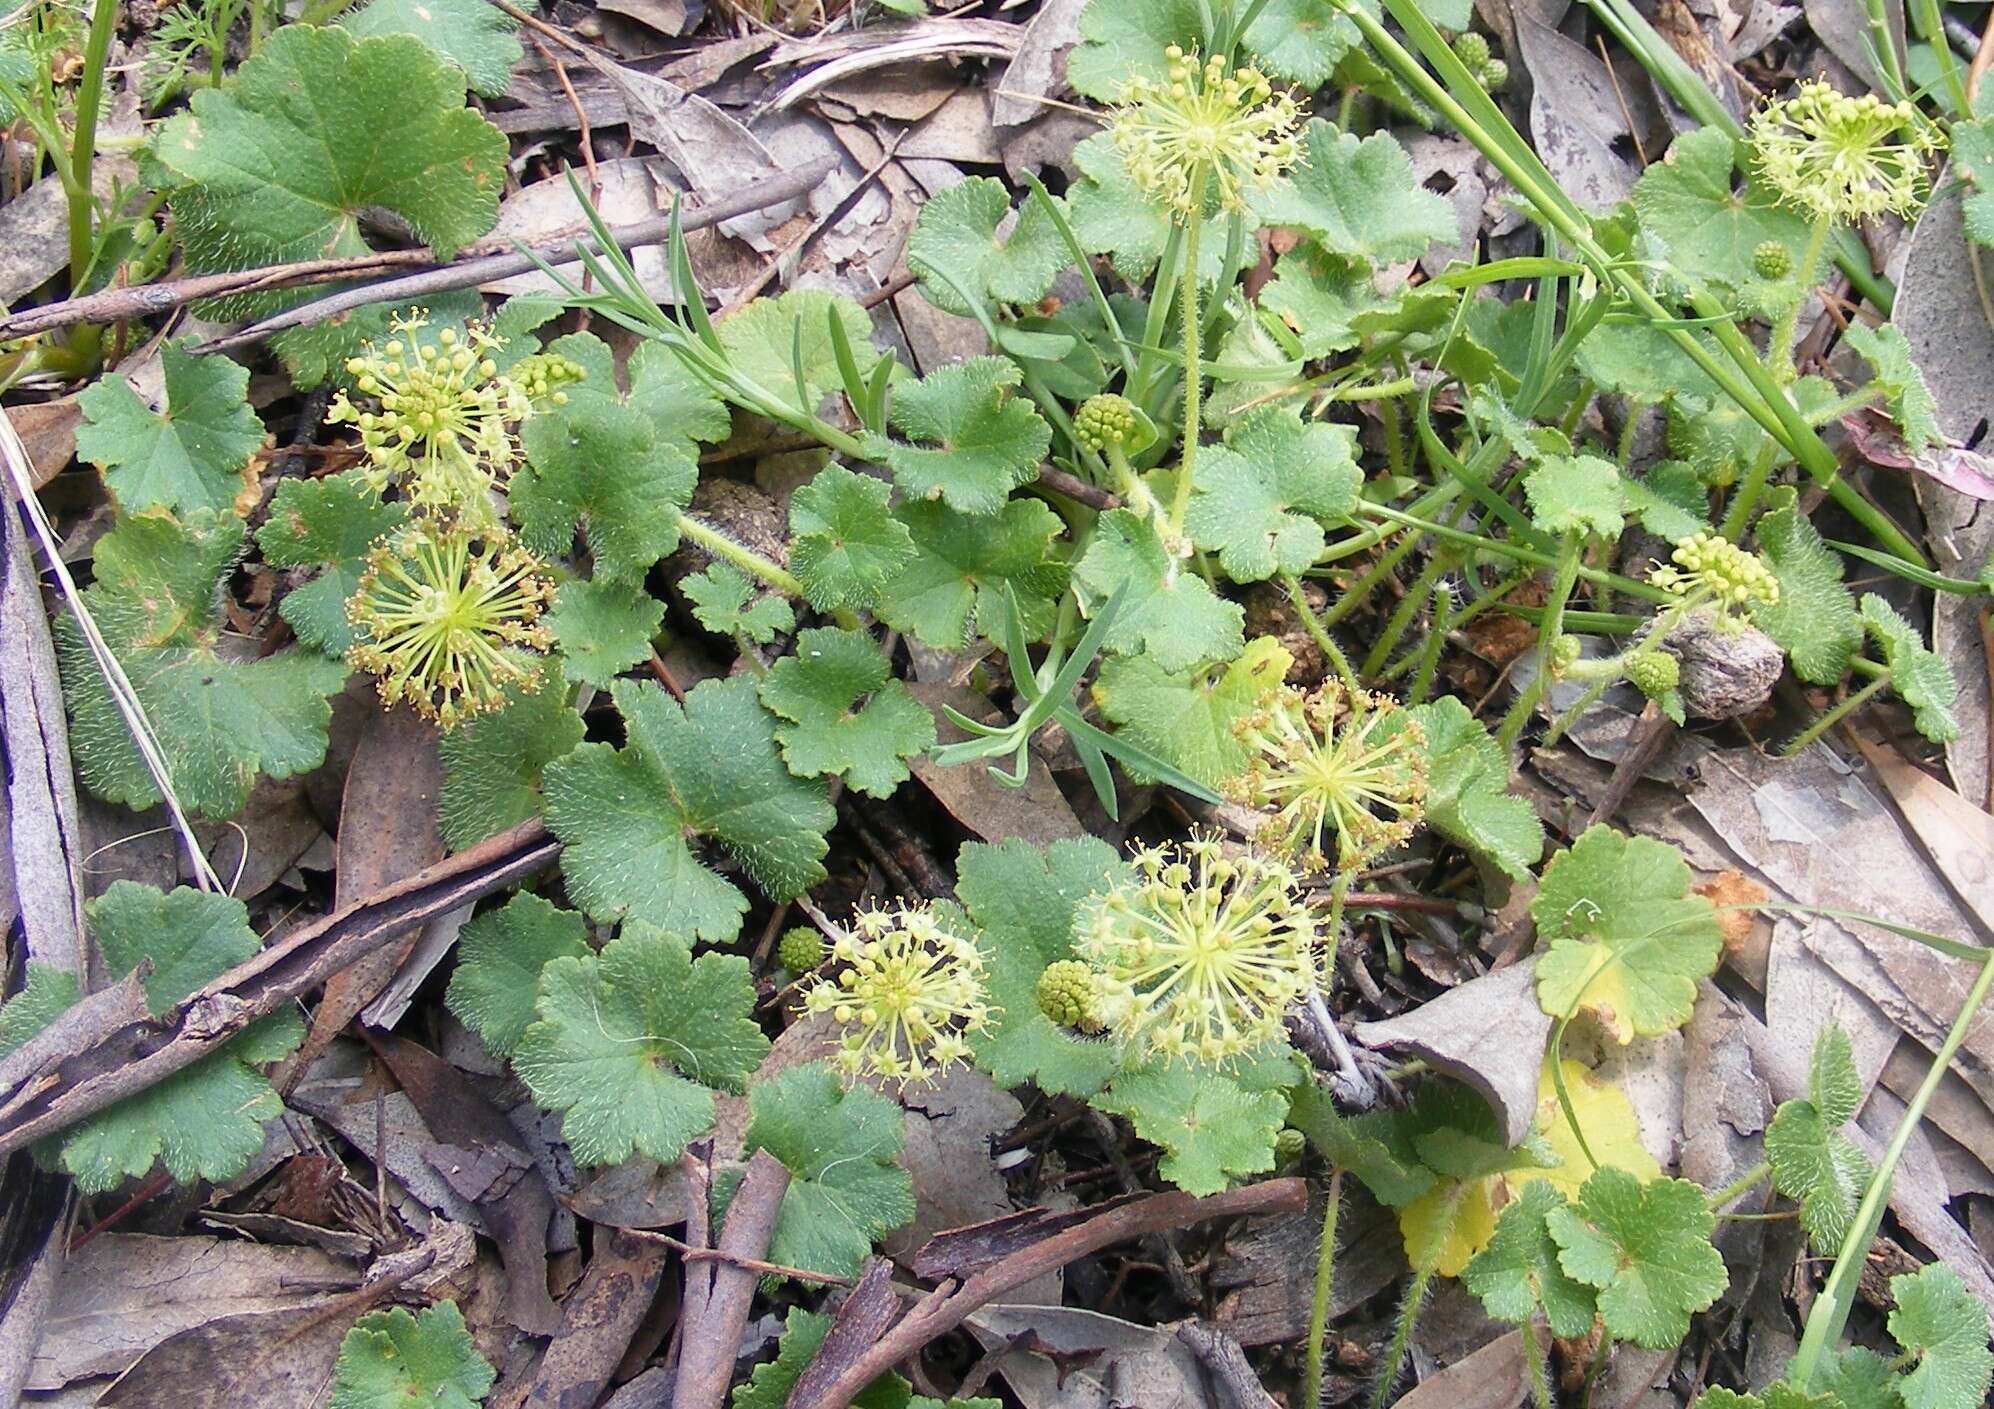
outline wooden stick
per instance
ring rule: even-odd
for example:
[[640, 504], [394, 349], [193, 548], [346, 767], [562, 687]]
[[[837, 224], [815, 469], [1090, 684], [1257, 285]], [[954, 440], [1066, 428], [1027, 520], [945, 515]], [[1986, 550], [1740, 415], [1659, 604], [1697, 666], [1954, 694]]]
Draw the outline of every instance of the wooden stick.
[[[841, 1309], [818, 1355], [794, 1389], [787, 1409], [844, 1409], [874, 1380], [999, 1297], [1043, 1275], [1118, 1242], [1221, 1217], [1294, 1211], [1307, 1206], [1306, 1182], [1292, 1177], [1270, 1180], [1201, 1198], [1179, 1192], [1165, 1193], [1115, 1207], [1090, 1220], [1002, 1258], [957, 1286], [937, 1288], [879, 1335], [866, 1337], [857, 1353], [841, 1363], [817, 1363], [858, 1338], [838, 1335], [848, 1307], [859, 1306], [856, 1315], [865, 1315], [874, 1303], [856, 1290]], [[861, 1292], [884, 1263], [876, 1259], [861, 1282]]]

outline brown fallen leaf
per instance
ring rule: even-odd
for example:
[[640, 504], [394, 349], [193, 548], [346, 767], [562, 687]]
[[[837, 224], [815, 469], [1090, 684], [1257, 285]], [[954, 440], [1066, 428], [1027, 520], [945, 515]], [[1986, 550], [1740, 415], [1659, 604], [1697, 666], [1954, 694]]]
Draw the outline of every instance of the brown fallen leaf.
[[[405, 707], [377, 711], [364, 725], [345, 783], [338, 836], [335, 905], [341, 907], [405, 878], [442, 859], [446, 852], [438, 821], [438, 804], [443, 780], [436, 727]], [[325, 1048], [390, 981], [421, 935], [413, 928], [329, 979], [305, 1043], [286, 1065], [278, 1087], [287, 1090]]]
[[547, 1292], [546, 1233], [554, 1208], [553, 1193], [508, 1120], [456, 1069], [416, 1043], [387, 1034], [368, 1034], [368, 1041], [414, 1103], [418, 1113], [440, 1144], [426, 1155], [429, 1163], [457, 1194], [476, 1205], [499, 1248], [509, 1281], [508, 1316], [519, 1329], [534, 1334], [553, 1334], [561, 1325], [560, 1313]]
[[[982, 763], [953, 767], [938, 766], [926, 754], [909, 760], [910, 769], [949, 814], [987, 843], [1017, 836], [1038, 845], [1088, 834], [1038, 755], [1032, 754], [1025, 784], [1015, 788], [996, 779]], [[917, 681], [908, 688], [936, 717], [939, 743], [958, 742], [969, 737], [940, 713], [944, 704], [979, 722], [1001, 723], [1002, 713], [987, 697], [967, 687]]]
[[1515, 1409], [1529, 1394], [1529, 1373], [1520, 1330], [1500, 1336], [1443, 1371], [1429, 1377], [1396, 1401], [1396, 1409]]
[[55, 1390], [76, 1379], [123, 1372], [155, 1345], [180, 1332], [232, 1316], [294, 1310], [330, 1292], [353, 1288], [360, 1279], [351, 1264], [315, 1250], [267, 1247], [210, 1237], [107, 1234], [93, 1239], [69, 1259], [27, 1382], [31, 1390]]
[[563, 1324], [532, 1373], [499, 1386], [487, 1403], [494, 1409], [514, 1409], [526, 1405], [591, 1405], [598, 1401], [656, 1297], [670, 1253], [667, 1245], [618, 1230], [599, 1240], [583, 1278], [563, 1304]]
[[1475, 978], [1396, 1018], [1356, 1025], [1352, 1032], [1365, 1046], [1412, 1052], [1481, 1093], [1498, 1113], [1509, 1145], [1519, 1144], [1529, 1132], [1537, 1111], [1539, 1074], [1552, 1020], [1536, 999], [1533, 959]]

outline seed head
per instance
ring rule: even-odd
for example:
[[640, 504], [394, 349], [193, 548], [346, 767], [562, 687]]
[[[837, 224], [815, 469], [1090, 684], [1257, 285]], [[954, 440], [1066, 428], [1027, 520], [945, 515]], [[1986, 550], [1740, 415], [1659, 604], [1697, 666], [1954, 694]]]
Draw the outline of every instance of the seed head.
[[785, 932], [778, 943], [777, 952], [778, 963], [792, 974], [806, 974], [816, 969], [825, 959], [827, 951], [824, 941], [815, 929], [798, 926]]
[[1100, 1014], [1101, 991], [1098, 976], [1084, 963], [1073, 960], [1061, 960], [1048, 965], [1041, 975], [1036, 988], [1036, 998], [1041, 1012], [1057, 1025], [1090, 1034], [1101, 1032], [1103, 1024]]
[[1094, 899], [1078, 920], [1077, 947], [1099, 976], [1099, 1016], [1109, 1031], [1149, 1055], [1223, 1065], [1283, 1037], [1283, 1015], [1318, 983], [1317, 933], [1309, 911], [1297, 895], [1298, 877], [1287, 865], [1252, 852], [1228, 857], [1215, 837], [1195, 836], [1182, 844], [1141, 849], [1132, 858], [1136, 876]]
[[1510, 74], [1509, 66], [1502, 58], [1492, 58], [1474, 72], [1474, 76], [1478, 85], [1486, 92], [1493, 93], [1499, 92], [1507, 86]]
[[1780, 202], [1819, 219], [1849, 224], [1887, 212], [1909, 217], [1923, 204], [1927, 188], [1927, 158], [1942, 144], [1938, 131], [1911, 103], [1890, 103], [1873, 94], [1854, 96], [1842, 93], [1823, 80], [1803, 82], [1793, 97], [1768, 104], [1753, 117], [1749, 139], [1758, 171]]
[[1110, 123], [1111, 136], [1134, 183], [1184, 221], [1204, 218], [1210, 205], [1225, 211], [1243, 210], [1248, 193], [1273, 181], [1298, 160], [1301, 108], [1289, 94], [1275, 93], [1265, 75], [1250, 66], [1232, 69], [1217, 55], [1205, 61], [1173, 44], [1167, 51], [1167, 73], [1162, 79], [1136, 77], [1124, 83]]
[[1308, 870], [1328, 865], [1327, 839], [1333, 838], [1338, 866], [1349, 870], [1408, 839], [1421, 820], [1428, 768], [1423, 729], [1403, 708], [1380, 696], [1328, 684], [1310, 695], [1291, 688], [1278, 689], [1237, 728], [1254, 755], [1247, 768], [1228, 788], [1237, 802], [1276, 810], [1263, 832], [1262, 843]]
[[1649, 581], [1681, 598], [1717, 604], [1717, 624], [1728, 627], [1743, 625], [1745, 611], [1753, 602], [1770, 607], [1780, 601], [1779, 581], [1761, 557], [1707, 531], [1700, 532], [1678, 543], [1671, 554], [1672, 563], [1656, 567], [1650, 574]]
[[502, 705], [506, 686], [537, 687], [543, 666], [536, 653], [552, 645], [551, 633], [537, 622], [553, 596], [554, 584], [538, 560], [501, 529], [481, 530], [419, 518], [398, 534], [375, 544], [346, 610], [360, 637], [347, 657], [355, 667], [377, 675], [379, 695], [389, 705], [403, 700], [447, 729], [476, 714]]
[[488, 494], [511, 468], [517, 453], [510, 427], [532, 412], [526, 395], [510, 377], [500, 374], [489, 354], [501, 341], [474, 325], [465, 335], [446, 327], [431, 342], [418, 341], [428, 319], [420, 312], [393, 320], [394, 337], [346, 363], [359, 394], [377, 408], [363, 411], [342, 390], [326, 415], [329, 422], [350, 422], [358, 428], [367, 460], [362, 472], [377, 490], [397, 483], [416, 509], [455, 514], [476, 526], [496, 524]]
[[926, 906], [860, 912], [833, 946], [833, 957], [844, 965], [835, 976], [818, 979], [803, 995], [804, 1009], [811, 1014], [829, 1013], [842, 1029], [837, 1060], [849, 1078], [869, 1073], [903, 1085], [925, 1083], [969, 1055], [965, 1035], [980, 1030], [991, 1018], [983, 977], [984, 959], [975, 942], [947, 931]]

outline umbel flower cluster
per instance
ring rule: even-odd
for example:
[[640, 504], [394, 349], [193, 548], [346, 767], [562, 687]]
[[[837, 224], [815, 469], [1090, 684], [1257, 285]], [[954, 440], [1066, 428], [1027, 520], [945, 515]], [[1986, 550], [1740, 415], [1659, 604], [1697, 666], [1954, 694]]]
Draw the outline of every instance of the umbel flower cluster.
[[1132, 859], [1135, 877], [1095, 898], [1077, 925], [1076, 947], [1098, 978], [1090, 1012], [1082, 1013], [1147, 1054], [1224, 1065], [1283, 1037], [1283, 1016], [1318, 983], [1316, 924], [1298, 893], [1298, 878], [1286, 864], [1251, 851], [1228, 856], [1217, 837], [1195, 836], [1182, 844], [1143, 848]]
[[1132, 182], [1183, 221], [1202, 219], [1211, 205], [1226, 211], [1243, 209], [1249, 193], [1270, 184], [1298, 160], [1301, 110], [1291, 95], [1275, 92], [1264, 74], [1252, 67], [1230, 68], [1218, 55], [1204, 60], [1174, 44], [1167, 49], [1167, 69], [1162, 79], [1136, 77], [1123, 86], [1109, 128]]
[[832, 947], [831, 958], [840, 965], [834, 976], [816, 979], [802, 994], [807, 1014], [830, 1014], [841, 1030], [837, 1060], [847, 1077], [869, 1075], [905, 1085], [927, 1082], [969, 1055], [966, 1036], [983, 1028], [991, 1018], [983, 976], [984, 958], [974, 941], [947, 930], [931, 909], [923, 906], [861, 911]]
[[401, 701], [447, 727], [503, 704], [507, 686], [533, 688], [541, 674], [540, 653], [551, 645], [551, 635], [539, 619], [553, 597], [554, 584], [537, 560], [502, 530], [476, 530], [464, 524], [421, 520], [374, 546], [347, 610], [362, 639], [349, 652], [353, 665], [377, 675], [380, 698], [390, 706]]
[[430, 329], [426, 315], [419, 311], [393, 319], [390, 338], [346, 363], [355, 388], [336, 397], [327, 419], [356, 426], [365, 458], [360, 474], [377, 493], [395, 493], [414, 513], [406, 527], [375, 544], [347, 612], [358, 636], [348, 661], [377, 676], [380, 696], [389, 706], [402, 701], [447, 728], [502, 704], [508, 687], [536, 688], [552, 635], [539, 623], [555, 588], [549, 572], [500, 524], [492, 496], [519, 456], [515, 430], [537, 405], [560, 405], [586, 372], [558, 354], [536, 354], [504, 374], [494, 357], [504, 343], [482, 327]]
[[[1076, 915], [1072, 956], [1046, 965], [1032, 995], [1041, 1014], [1074, 1034], [1116, 1042], [1133, 1061], [1181, 1061], [1223, 1068], [1284, 1039], [1285, 1016], [1324, 981], [1321, 935], [1304, 893], [1301, 872], [1325, 865], [1332, 847], [1340, 869], [1337, 897], [1358, 865], [1408, 838], [1421, 819], [1428, 765], [1423, 732], [1408, 711], [1385, 699], [1332, 686], [1312, 694], [1278, 688], [1242, 728], [1254, 760], [1231, 787], [1235, 797], [1274, 811], [1253, 848], [1231, 848], [1210, 834], [1135, 852], [1128, 877], [1085, 902]], [[843, 1030], [840, 1056], [847, 1072], [917, 1080], [968, 1050], [954, 1035], [986, 1021], [980, 978], [983, 960], [974, 944], [949, 934], [924, 911], [865, 914], [832, 954], [845, 968], [806, 991], [806, 1010], [831, 1014]]]
[[1755, 115], [1750, 131], [1750, 143], [1759, 173], [1778, 199], [1822, 222], [1851, 223], [1887, 213], [1909, 216], [1922, 205], [1927, 189], [1927, 160], [1940, 143], [1938, 132], [1911, 102], [1891, 103], [1873, 94], [1845, 95], [1826, 82], [1817, 80], [1801, 84], [1794, 96], [1768, 104]]
[[1719, 624], [1743, 624], [1745, 610], [1753, 605], [1776, 606], [1780, 596], [1779, 581], [1762, 558], [1707, 530], [1680, 541], [1672, 551], [1670, 563], [1657, 566], [1650, 574], [1649, 581], [1683, 600], [1686, 605], [1716, 604]]
[[374, 401], [377, 409], [362, 410], [342, 391], [327, 414], [332, 423], [350, 422], [358, 428], [367, 460], [362, 472], [378, 490], [395, 484], [415, 509], [454, 515], [478, 525], [493, 520], [488, 495], [517, 458], [512, 428], [532, 412], [528, 396], [510, 377], [502, 375], [490, 354], [500, 345], [492, 335], [475, 325], [461, 335], [450, 327], [423, 341], [427, 318], [417, 312], [394, 321], [395, 336], [346, 363], [358, 392]]
[[1240, 736], [1252, 751], [1251, 763], [1228, 789], [1237, 801], [1272, 812], [1260, 839], [1263, 845], [1310, 871], [1328, 866], [1333, 845], [1337, 866], [1352, 871], [1379, 853], [1406, 842], [1422, 818], [1428, 766], [1423, 730], [1407, 711], [1385, 698], [1332, 684], [1308, 694], [1292, 689], [1280, 689], [1240, 724]]

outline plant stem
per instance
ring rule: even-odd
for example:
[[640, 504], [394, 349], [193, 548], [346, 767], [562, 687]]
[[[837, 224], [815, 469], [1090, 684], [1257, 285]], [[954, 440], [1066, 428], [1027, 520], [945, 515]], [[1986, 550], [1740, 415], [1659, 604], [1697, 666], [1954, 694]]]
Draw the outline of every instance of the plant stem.
[[1555, 1409], [1555, 1400], [1551, 1389], [1544, 1349], [1536, 1333], [1534, 1314], [1523, 1321], [1519, 1328], [1523, 1341], [1527, 1371], [1530, 1379], [1533, 1404], [1539, 1409]]
[[[1360, 502], [1357, 512], [1418, 529], [1437, 537], [1481, 551], [1491, 552], [1540, 567], [1561, 565], [1559, 558], [1526, 547], [1452, 528], [1382, 505]], [[1575, 568], [1578, 579], [1611, 587], [1614, 591], [1656, 604], [1672, 604], [1676, 599], [1670, 594], [1650, 584], [1578, 563]]]
[[1186, 224], [1182, 270], [1183, 397], [1184, 421], [1177, 483], [1169, 514], [1167, 550], [1178, 553], [1184, 521], [1194, 485], [1194, 470], [1200, 427], [1201, 363], [1198, 281], [1198, 262], [1207, 174], [1202, 165], [1192, 180], [1189, 205], [1191, 213]]
[[1891, 677], [1887, 674], [1875, 678], [1826, 712], [1782, 750], [1783, 756], [1792, 757], [1802, 753], [1829, 729], [1853, 712], [1891, 683]]
[[68, 172], [64, 179], [67, 202], [71, 293], [79, 293], [93, 258], [94, 195], [92, 179], [98, 117], [101, 110], [109, 47], [116, 28], [119, 0], [95, 0], [82, 61], [83, 66], [76, 97], [76, 120]]
[[[1456, 623], [1453, 594], [1444, 582], [1435, 589], [1432, 623], [1427, 637], [1415, 657], [1407, 656], [1417, 661], [1414, 678], [1407, 695], [1408, 704], [1417, 705], [1425, 702], [1436, 676], [1438, 663], [1446, 638]], [[1397, 668], [1387, 674], [1396, 674]]]
[[1323, 1353], [1332, 1288], [1343, 1170], [1339, 1168], [1332, 1173], [1321, 1231], [1308, 1331], [1302, 1404], [1308, 1406], [1320, 1405], [1323, 1373]]
[[699, 545], [715, 557], [723, 560], [789, 596], [801, 598], [805, 595], [802, 582], [778, 564], [731, 539], [723, 533], [682, 512], [678, 517], [678, 525], [681, 535]]
[[1924, 1079], [1899, 1120], [1892, 1139], [1861, 1202], [1822, 1291], [1810, 1309], [1798, 1348], [1790, 1364], [1787, 1381], [1805, 1393], [1824, 1355], [1842, 1331], [1854, 1294], [1856, 1281], [1866, 1266], [1869, 1245], [1887, 1204], [1894, 1173], [1912, 1137], [1994, 985], [1994, 951], [1989, 951], [1961, 1008]]
[[1435, 1269], [1430, 1265], [1417, 1270], [1409, 1287], [1390, 1344], [1383, 1372], [1371, 1400], [1371, 1409], [1385, 1409], [1405, 1356], [1416, 1319]]
[[1281, 575], [1282, 582], [1305, 630], [1317, 647], [1322, 651], [1343, 684], [1353, 690], [1357, 688], [1357, 680], [1344, 653], [1328, 633], [1307, 600], [1300, 581], [1293, 573], [1283, 571]]
[[1771, 1172], [1769, 1163], [1761, 1162], [1724, 1188], [1709, 1196], [1708, 1205], [1713, 1212], [1719, 1211], [1759, 1183]]
[[[1593, 236], [1587, 220], [1495, 106], [1476, 90], [1487, 113], [1506, 130], [1509, 141], [1485, 128], [1381, 23], [1354, 0], [1345, 0], [1340, 8], [1399, 79], [1444, 116], [1505, 176], [1530, 205], [1540, 221], [1549, 226], [1651, 323], [1664, 329], [1700, 369], [1759, 424], [1781, 442], [1841, 506], [1894, 555], [1924, 566], [1925, 555], [1888, 517], [1839, 477], [1839, 462], [1758, 359], [1757, 351], [1738, 329], [1727, 310], [1706, 292], [1692, 286], [1690, 304], [1699, 317], [1712, 320], [1709, 331], [1734, 365], [1727, 366], [1648, 289], [1634, 270], [1608, 254]], [[1387, 8], [1425, 47], [1428, 41], [1451, 60], [1452, 55], [1430, 21], [1411, 0], [1386, 0]]]
[[1565, 537], [1558, 560], [1556, 574], [1539, 629], [1536, 676], [1517, 699], [1504, 719], [1497, 740], [1506, 756], [1512, 751], [1525, 723], [1538, 702], [1547, 693], [1551, 679], [1554, 650], [1563, 633], [1564, 611], [1578, 576], [1583, 539], [1581, 534], [1572, 531]]
[[1771, 470], [1778, 457], [1778, 444], [1768, 437], [1762, 445], [1745, 478], [1740, 484], [1727, 510], [1722, 527], [1722, 536], [1733, 543], [1740, 541], [1749, 524], [1751, 514], [1769, 479]]
[[1360, 667], [1360, 675], [1367, 679], [1375, 677], [1395, 649], [1442, 575], [1452, 566], [1445, 555], [1436, 552], [1425, 564], [1391, 616]]

